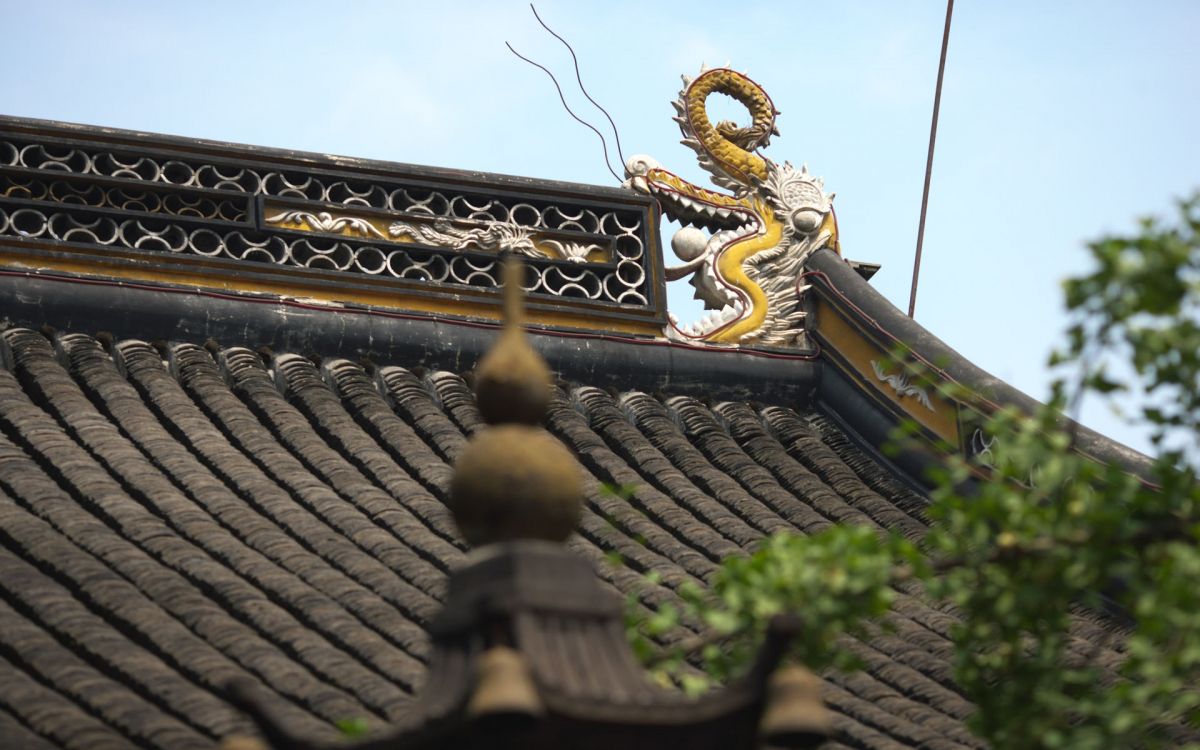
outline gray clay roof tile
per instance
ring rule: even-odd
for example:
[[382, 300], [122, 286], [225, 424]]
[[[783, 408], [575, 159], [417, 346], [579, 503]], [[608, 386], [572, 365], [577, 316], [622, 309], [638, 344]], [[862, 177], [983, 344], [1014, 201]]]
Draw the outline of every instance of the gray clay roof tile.
[[[452, 461], [481, 422], [467, 379], [453, 372], [360, 365], [341, 358], [318, 363], [293, 354], [181, 343], [170, 345], [11, 329], [2, 334], [11, 368], [0, 370], [0, 728], [8, 747], [207, 748], [229, 733], [250, 731], [249, 721], [222, 700], [222, 686], [235, 677], [262, 682], [275, 715], [309, 738], [335, 739], [337, 720], [361, 716], [377, 727], [399, 720], [425, 676], [428, 626], [444, 599], [447, 574], [466, 554], [446, 506]], [[723, 556], [744, 552], [773, 532], [811, 533], [845, 521], [918, 538], [925, 532], [924, 498], [888, 473], [823, 414], [741, 402], [714, 403], [560, 383], [545, 426], [578, 457], [588, 476], [585, 515], [569, 546], [593, 564], [604, 586], [652, 608], [675, 600], [683, 583], [704, 583]], [[866, 642], [843, 641], [866, 665], [862, 673], [827, 676], [826, 699], [837, 715], [834, 748], [980, 748], [964, 724], [973, 707], [956, 690], [951, 674], [953, 613], [902, 585], [889, 625]], [[1099, 647], [1109, 670], [1119, 658], [1103, 621], [1077, 614], [1077, 654]], [[602, 491], [602, 482], [634, 486], [628, 500]], [[695, 633], [696, 623], [686, 621], [667, 641]], [[652, 584], [639, 574], [650, 569], [662, 575]], [[609, 552], [620, 553], [624, 566], [609, 564]]]

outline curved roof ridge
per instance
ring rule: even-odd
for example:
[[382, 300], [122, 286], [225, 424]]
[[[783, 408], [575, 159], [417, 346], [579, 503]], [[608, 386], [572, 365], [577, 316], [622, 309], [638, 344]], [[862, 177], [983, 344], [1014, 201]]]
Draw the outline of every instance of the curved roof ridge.
[[[944, 440], [968, 458], [985, 452], [993, 437], [982, 433], [981, 417], [1000, 406], [1011, 406], [1031, 414], [1043, 404], [982, 369], [895, 307], [840, 257], [825, 249], [811, 256], [805, 278], [811, 288], [806, 303], [816, 311], [815, 337], [821, 346], [823, 368], [817, 399], [869, 445], [884, 446], [893, 427], [904, 419], [914, 420], [931, 441]], [[1151, 458], [1064, 416], [1061, 423], [1077, 435], [1077, 451], [1103, 463], [1113, 463], [1136, 475], [1146, 476]], [[892, 363], [896, 354], [902, 352], [933, 378], [934, 384], [918, 383]], [[912, 477], [920, 477], [933, 458], [902, 454], [896, 461]], [[969, 393], [961, 400], [950, 399], [937, 391], [936, 380], [959, 385]]]

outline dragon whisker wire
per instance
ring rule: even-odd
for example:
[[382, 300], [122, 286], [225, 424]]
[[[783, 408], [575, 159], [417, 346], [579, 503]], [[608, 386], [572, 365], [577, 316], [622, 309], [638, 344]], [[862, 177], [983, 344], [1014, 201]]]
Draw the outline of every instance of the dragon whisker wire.
[[618, 129], [609, 112], [594, 99], [587, 91], [582, 81], [578, 59], [572, 46], [561, 36], [549, 27], [541, 18], [533, 4], [530, 2], [530, 7], [536, 19], [543, 28], [565, 45], [572, 57], [579, 87], [584, 95], [600, 112], [604, 114], [613, 130], [616, 147], [622, 165], [626, 162], [622, 149]]

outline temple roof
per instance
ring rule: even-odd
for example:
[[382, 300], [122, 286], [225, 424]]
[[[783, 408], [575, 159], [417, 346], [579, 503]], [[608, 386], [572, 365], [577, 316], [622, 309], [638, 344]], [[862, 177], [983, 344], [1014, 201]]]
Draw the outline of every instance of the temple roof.
[[[748, 552], [767, 535], [854, 523], [919, 540], [928, 528], [922, 470], [949, 451], [978, 456], [992, 439], [973, 426], [969, 415], [988, 404], [1032, 402], [974, 367], [897, 312], [830, 248], [814, 252], [805, 271], [803, 345], [787, 349], [694, 345], [653, 334], [666, 321], [654, 202], [631, 192], [282, 152], [7, 118], [0, 125], [0, 411], [0, 735], [13, 747], [205, 748], [252, 725], [225, 700], [225, 686], [240, 677], [261, 684], [276, 715], [306, 737], [336, 739], [338, 721], [362, 718], [375, 728], [399, 722], [425, 679], [429, 630], [466, 550], [446, 505], [452, 462], [481, 421], [470, 386], [471, 368], [496, 332], [495, 286], [462, 278], [419, 288], [416, 280], [295, 262], [295, 244], [280, 258], [204, 256], [206, 233], [241, 233], [250, 246], [319, 241], [404, 254], [415, 265], [461, 256], [490, 270], [497, 246], [455, 251], [443, 237], [492, 226], [469, 215], [436, 226], [408, 206], [370, 205], [381, 184], [423, 195], [436, 183], [448, 195], [495, 196], [510, 218], [517, 203], [539, 207], [533, 229], [585, 205], [597, 222], [530, 233], [540, 286], [531, 293], [532, 341], [560, 378], [545, 427], [571, 450], [586, 470], [587, 508], [569, 546], [591, 564], [605, 587], [650, 608], [677, 601], [680, 585], [706, 581], [723, 557]], [[954, 612], [920, 596], [915, 585], [901, 588], [888, 628], [842, 645], [863, 660], [864, 672], [826, 675], [825, 701], [837, 713], [834, 748], [981, 747], [964, 723], [972, 708], [952, 679]], [[960, 404], [882, 367], [883, 356], [900, 340], [942, 377], [971, 387], [980, 398]], [[1075, 618], [1074, 656], [1093, 656], [1110, 672], [1119, 659], [1104, 616], [1081, 611]], [[882, 450], [889, 431], [905, 417], [917, 420], [927, 448], [893, 457]], [[1085, 430], [1082, 451], [1136, 468], [1142, 457]], [[544, 283], [583, 271], [602, 279], [597, 299]], [[277, 198], [314, 219], [268, 227], [271, 174]], [[600, 255], [576, 261], [552, 256], [545, 241], [591, 243]], [[419, 242], [387, 233], [396, 217], [437, 231]], [[322, 206], [365, 222], [334, 231], [315, 211]], [[287, 194], [307, 180], [321, 181], [321, 195]], [[185, 230], [191, 251], [175, 249], [171, 226]], [[686, 621], [669, 639], [685, 638], [699, 627]], [[605, 211], [643, 223], [605, 224]]]
[[[469, 386], [458, 373], [386, 366], [372, 372], [342, 358], [315, 363], [299, 355], [180, 343], [156, 347], [139, 340], [103, 341], [77, 333], [44, 334], [18, 327], [4, 333], [5, 370], [0, 371], [0, 522], [3, 526], [0, 720], [9, 736], [75, 747], [210, 747], [219, 736], [251, 728], [221, 697], [225, 683], [239, 677], [262, 681], [280, 718], [310, 737], [334, 738], [337, 721], [361, 716], [377, 727], [399, 718], [425, 676], [426, 631], [444, 596], [447, 575], [465, 555], [445, 502], [452, 460], [481, 422]], [[679, 585], [703, 582], [723, 556], [750, 551], [767, 533], [813, 533], [835, 523], [857, 523], [919, 539], [927, 528], [924, 498], [873, 460], [821, 411], [605, 390], [582, 384], [562, 383], [545, 426], [578, 456], [588, 473], [586, 512], [571, 547], [591, 562], [606, 585], [651, 607], [675, 600]], [[866, 642], [844, 642], [867, 666], [860, 675], [829, 675], [825, 699], [837, 713], [838, 747], [979, 747], [963, 724], [972, 707], [956, 690], [951, 675], [953, 613], [905, 589], [888, 621], [896, 629]], [[1080, 655], [1109, 627], [1094, 615], [1076, 620]], [[628, 500], [602, 491], [603, 482], [635, 487]], [[639, 574], [652, 569], [662, 576], [654, 585]]]

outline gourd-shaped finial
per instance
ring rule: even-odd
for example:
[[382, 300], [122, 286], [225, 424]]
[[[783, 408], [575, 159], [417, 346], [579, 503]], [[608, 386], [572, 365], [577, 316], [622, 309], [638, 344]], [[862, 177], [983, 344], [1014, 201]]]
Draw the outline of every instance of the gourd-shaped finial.
[[504, 325], [502, 334], [490, 351], [480, 360], [475, 373], [475, 390], [482, 417], [490, 424], [514, 423], [527, 424], [539, 424], [550, 402], [550, 371], [542, 357], [533, 349], [524, 330], [523, 265], [516, 256], [510, 256], [504, 263]]
[[544, 418], [551, 399], [549, 368], [530, 343], [523, 329], [523, 267], [519, 259], [509, 256], [504, 267], [504, 328], [495, 346], [481, 359], [475, 373], [475, 390], [480, 412], [489, 426], [475, 435], [457, 458], [450, 494], [450, 506], [463, 537], [474, 546], [522, 539], [565, 540], [579, 522], [583, 496], [580, 466], [562, 443], [537, 425]]

